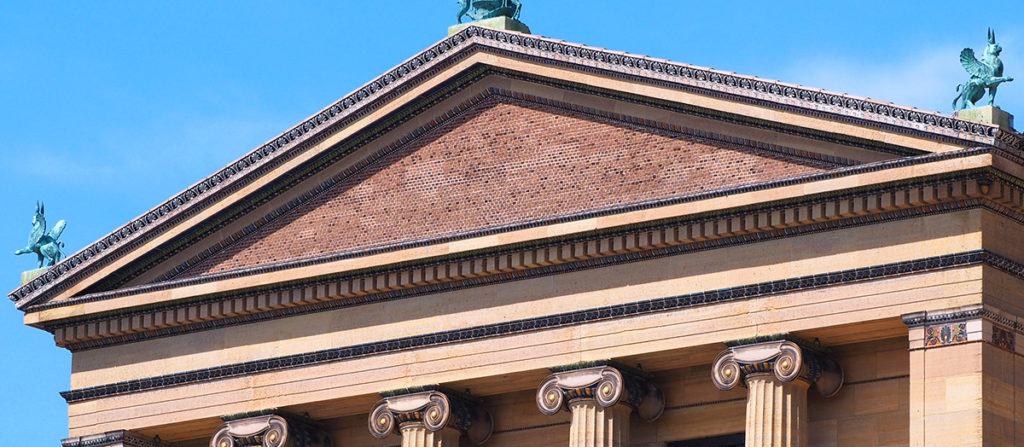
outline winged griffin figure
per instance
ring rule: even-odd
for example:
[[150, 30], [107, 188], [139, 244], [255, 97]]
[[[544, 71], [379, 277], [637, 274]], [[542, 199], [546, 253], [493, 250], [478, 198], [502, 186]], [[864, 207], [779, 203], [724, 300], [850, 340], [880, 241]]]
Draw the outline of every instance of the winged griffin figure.
[[44, 204], [37, 202], [35, 214], [32, 223], [32, 228], [26, 247], [15, 251], [15, 255], [34, 253], [38, 255], [39, 268], [44, 267], [44, 261], [46, 266], [52, 266], [63, 257], [62, 249], [64, 244], [58, 240], [64, 230], [66, 223], [64, 219], [57, 222], [47, 235], [45, 234], [46, 226], [46, 221], [44, 215]]
[[959, 110], [976, 107], [976, 103], [983, 97], [987, 88], [989, 97], [988, 105], [993, 106], [997, 88], [1000, 83], [1013, 81], [1012, 77], [1003, 77], [1003, 63], [998, 57], [1002, 50], [1001, 46], [997, 44], [994, 31], [989, 27], [988, 34], [988, 42], [981, 60], [976, 59], [973, 49], [969, 48], [963, 49], [960, 55], [961, 64], [972, 77], [965, 83], [957, 86], [958, 94], [953, 102], [953, 110]]
[[458, 23], [462, 23], [463, 16], [467, 16], [474, 21], [482, 20], [496, 17], [505, 16], [514, 19], [518, 19], [522, 6], [520, 0], [458, 0], [460, 9], [457, 17]]

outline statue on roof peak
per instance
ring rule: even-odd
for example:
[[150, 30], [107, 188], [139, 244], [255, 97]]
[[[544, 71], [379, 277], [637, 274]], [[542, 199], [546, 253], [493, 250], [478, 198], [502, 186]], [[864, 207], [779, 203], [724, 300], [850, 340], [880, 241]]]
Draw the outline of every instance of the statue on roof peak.
[[458, 23], [462, 23], [463, 16], [467, 16], [474, 21], [476, 21], [503, 16], [518, 20], [519, 15], [522, 7], [520, 0], [458, 0], [460, 8], [457, 19]]
[[61, 250], [64, 244], [58, 241], [66, 225], [65, 220], [61, 220], [56, 223], [49, 233], [46, 233], [46, 221], [44, 215], [44, 206], [41, 202], [37, 202], [36, 210], [32, 222], [32, 229], [28, 239], [28, 243], [26, 247], [15, 251], [15, 255], [34, 253], [38, 256], [39, 268], [46, 266], [52, 266], [64, 256]]
[[997, 44], [994, 31], [989, 27], [988, 32], [988, 42], [981, 60], [976, 59], [973, 49], [969, 48], [963, 49], [960, 55], [961, 64], [972, 77], [965, 83], [957, 86], [958, 94], [953, 102], [953, 110], [961, 110], [976, 107], [976, 103], [985, 95], [985, 89], [988, 89], [989, 100], [987, 105], [994, 106], [994, 99], [999, 83], [1013, 81], [1012, 77], [1003, 77], [1003, 62], [998, 58], [1002, 50], [1001, 46]]

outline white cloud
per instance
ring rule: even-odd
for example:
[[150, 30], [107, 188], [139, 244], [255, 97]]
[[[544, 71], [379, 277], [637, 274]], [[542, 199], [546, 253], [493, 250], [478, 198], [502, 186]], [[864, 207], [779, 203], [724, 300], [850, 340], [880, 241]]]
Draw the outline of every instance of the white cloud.
[[966, 75], [957, 58], [960, 50], [955, 48], [937, 48], [900, 60], [894, 57], [888, 60], [876, 60], [866, 61], [838, 58], [802, 60], [788, 68], [786, 79], [806, 86], [844, 92], [853, 95], [930, 110], [950, 112], [957, 85], [966, 80]]
[[[956, 86], [966, 81], [968, 76], [958, 61], [962, 47], [946, 45], [904, 54], [878, 54], [867, 60], [840, 57], [803, 59], [784, 69], [783, 79], [810, 87], [821, 88], [927, 110], [949, 113], [952, 109], [952, 101], [956, 94]], [[1019, 79], [1000, 88], [996, 103], [1006, 111], [1024, 113], [1024, 84], [1024, 74]], [[1001, 56], [1008, 76], [1024, 72], [1024, 52], [1011, 50], [1017, 48], [1015, 34], [998, 35], [998, 40], [1005, 50]], [[969, 43], [979, 55], [984, 50], [984, 39]]]

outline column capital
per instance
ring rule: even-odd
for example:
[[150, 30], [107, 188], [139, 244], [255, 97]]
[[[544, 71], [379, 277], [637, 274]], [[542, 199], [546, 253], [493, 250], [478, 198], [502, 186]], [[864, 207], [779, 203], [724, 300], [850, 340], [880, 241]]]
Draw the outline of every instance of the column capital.
[[150, 438], [131, 431], [123, 430], [117, 430], [94, 435], [83, 436], [68, 438], [61, 441], [62, 447], [166, 447], [167, 445], [163, 443], [157, 438]]
[[819, 351], [807, 347], [790, 340], [782, 339], [732, 346], [720, 353], [713, 364], [712, 377], [714, 384], [722, 390], [732, 389], [743, 379], [751, 375], [760, 374], [772, 374], [781, 382], [790, 382], [798, 378], [808, 381], [825, 397], [830, 397], [836, 394], [842, 386], [844, 377], [842, 368], [834, 361]]
[[321, 447], [331, 447], [330, 437], [311, 422], [298, 417], [268, 411], [235, 416], [227, 416], [222, 418], [226, 422], [219, 427], [211, 439], [210, 447], [238, 447], [254, 445], [259, 445], [265, 447], [287, 447], [296, 446]]
[[429, 431], [436, 432], [446, 428], [451, 428], [464, 432], [469, 440], [478, 445], [489, 439], [493, 429], [493, 423], [490, 413], [480, 404], [467, 396], [449, 391], [428, 390], [424, 391], [386, 396], [374, 405], [369, 416], [369, 430], [376, 438], [384, 439], [402, 425], [421, 424]]
[[633, 408], [642, 419], [652, 421], [658, 418], [664, 410], [664, 397], [662, 391], [656, 385], [641, 374], [624, 369], [606, 365], [556, 372], [542, 382], [536, 396], [536, 402], [541, 412], [547, 415], [553, 415], [563, 410], [567, 410], [570, 403], [577, 400], [592, 399], [599, 405], [606, 408], [621, 403]]

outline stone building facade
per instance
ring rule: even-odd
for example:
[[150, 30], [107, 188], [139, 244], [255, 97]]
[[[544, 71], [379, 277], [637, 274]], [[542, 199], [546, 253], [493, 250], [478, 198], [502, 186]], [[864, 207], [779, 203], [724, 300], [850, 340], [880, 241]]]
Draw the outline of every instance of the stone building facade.
[[1016, 340], [1024, 330], [1024, 138], [1007, 128], [846, 95], [502, 30], [469, 25], [72, 256], [9, 295], [30, 325], [52, 332], [58, 346], [73, 351], [67, 446], [248, 446], [421, 447], [470, 446], [780, 446], [1013, 445], [1024, 438], [1016, 413], [1024, 410], [1024, 363]]

